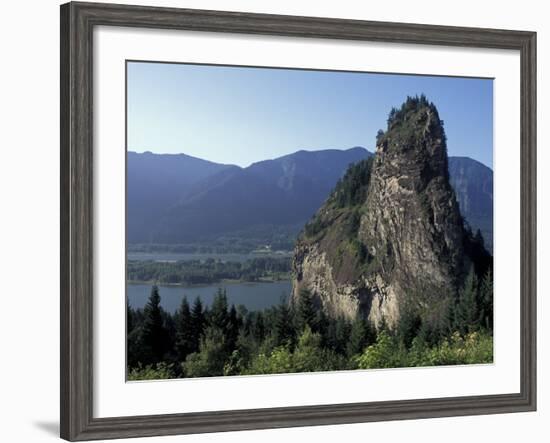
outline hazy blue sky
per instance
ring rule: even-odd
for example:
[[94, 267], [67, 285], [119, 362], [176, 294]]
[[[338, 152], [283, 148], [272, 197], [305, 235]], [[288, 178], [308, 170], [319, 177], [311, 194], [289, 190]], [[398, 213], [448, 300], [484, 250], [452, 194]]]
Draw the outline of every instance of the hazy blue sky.
[[136, 152], [182, 153], [217, 162], [247, 166], [253, 162], [281, 156], [301, 149], [314, 150], [333, 148], [342, 149], [361, 146], [373, 151], [377, 129], [385, 129], [387, 116], [392, 106], [398, 107], [408, 95], [425, 94], [438, 108], [440, 116], [445, 122], [449, 155], [471, 157], [493, 168], [493, 80], [442, 77], [235, 67], [129, 62], [128, 67], [128, 149]]

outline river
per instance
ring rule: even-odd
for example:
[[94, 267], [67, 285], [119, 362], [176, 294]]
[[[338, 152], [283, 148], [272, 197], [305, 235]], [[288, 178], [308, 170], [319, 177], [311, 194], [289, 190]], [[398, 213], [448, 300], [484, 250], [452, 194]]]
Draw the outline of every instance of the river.
[[[199, 295], [204, 305], [210, 305], [219, 287], [226, 288], [228, 304], [243, 305], [250, 311], [263, 309], [279, 303], [282, 296], [288, 297], [292, 287], [290, 281], [279, 281], [275, 282], [243, 283], [221, 283], [210, 285], [186, 287], [182, 286], [159, 286], [159, 292], [161, 299], [161, 306], [167, 311], [173, 313], [180, 305], [182, 299], [185, 295], [191, 305]], [[127, 284], [127, 291], [130, 306], [134, 308], [142, 308], [146, 303], [151, 291], [151, 284]]]

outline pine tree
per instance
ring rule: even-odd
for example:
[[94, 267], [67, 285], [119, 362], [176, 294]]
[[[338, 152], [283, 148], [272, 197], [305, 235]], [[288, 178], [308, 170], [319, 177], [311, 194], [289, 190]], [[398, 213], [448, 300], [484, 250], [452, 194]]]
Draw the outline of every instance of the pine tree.
[[[449, 299], [447, 308], [445, 312], [444, 321], [444, 325], [446, 328], [442, 330], [442, 335], [446, 335], [450, 334], [456, 330], [456, 320], [457, 316], [456, 312], [458, 300], [453, 297]], [[426, 331], [425, 322], [422, 326], [420, 332], [424, 334], [425, 341], [428, 341], [428, 335], [429, 331]]]
[[184, 361], [187, 355], [195, 350], [193, 330], [190, 307], [186, 297], [183, 297], [179, 310], [175, 313], [176, 343], [176, 350], [179, 361]]
[[254, 323], [256, 315], [256, 312], [248, 312], [245, 316], [241, 317], [242, 321], [242, 333], [246, 335], [254, 335]]
[[173, 315], [161, 308], [161, 315], [165, 332], [165, 347], [166, 353], [163, 358], [164, 361], [173, 360], [177, 357], [175, 349], [176, 339], [176, 330], [175, 319]]
[[155, 284], [152, 288], [148, 302], [144, 309], [144, 317], [142, 331], [142, 341], [144, 348], [144, 359], [143, 364], [154, 364], [163, 360], [164, 355], [168, 350], [168, 335], [163, 323], [162, 309], [160, 306], [160, 297], [158, 288]]
[[349, 342], [351, 329], [351, 325], [344, 317], [339, 317], [337, 318], [328, 320], [328, 324], [324, 343], [326, 347], [341, 355], [345, 355], [347, 351], [347, 347]]
[[217, 293], [215, 296], [211, 306], [209, 317], [209, 323], [211, 327], [217, 328], [225, 334], [227, 330], [228, 326], [229, 317], [228, 316], [228, 307], [226, 291], [219, 288]]
[[236, 309], [234, 305], [231, 305], [228, 316], [228, 320], [226, 336], [226, 340], [229, 351], [233, 351], [236, 347], [237, 341], [239, 334], [239, 330], [242, 324], [239, 317], [238, 317]]
[[256, 314], [253, 324], [251, 332], [254, 337], [258, 342], [262, 342], [264, 340], [265, 336], [265, 331], [264, 316], [260, 310]]
[[284, 345], [288, 345], [292, 346], [294, 343], [294, 329], [292, 323], [292, 316], [291, 311], [288, 305], [283, 301], [278, 307], [276, 313], [274, 333], [275, 345], [278, 346]]
[[467, 276], [463, 289], [460, 291], [458, 303], [455, 310], [455, 325], [457, 330], [463, 334], [469, 331], [476, 329], [479, 324], [478, 290], [478, 284], [477, 277], [472, 266]]
[[354, 355], [362, 353], [365, 348], [370, 344], [374, 342], [373, 333], [372, 329], [370, 325], [367, 321], [360, 317], [359, 317], [351, 324], [351, 330], [349, 334], [349, 340], [347, 343], [347, 355], [350, 357]]
[[329, 319], [322, 308], [316, 310], [316, 313], [314, 323], [316, 328], [315, 332], [320, 334], [322, 338], [323, 343], [326, 343], [329, 325]]
[[200, 297], [197, 297], [194, 302], [193, 307], [191, 313], [191, 346], [190, 348], [191, 352], [197, 352], [199, 349], [200, 340], [203, 334], [205, 327], [206, 320], [205, 319], [205, 314], [203, 310], [203, 306]]
[[421, 318], [413, 307], [409, 306], [405, 306], [401, 314], [397, 328], [397, 335], [401, 343], [408, 349], [411, 345], [413, 340], [418, 334], [422, 324]]
[[314, 304], [313, 297], [310, 291], [306, 289], [301, 289], [299, 295], [298, 303], [297, 322], [298, 331], [302, 332], [307, 325], [313, 332], [317, 331], [316, 316], [316, 310]]
[[493, 274], [490, 268], [485, 275], [481, 283], [479, 293], [480, 297], [481, 313], [481, 318], [480, 320], [482, 325], [489, 330], [492, 330], [493, 326]]

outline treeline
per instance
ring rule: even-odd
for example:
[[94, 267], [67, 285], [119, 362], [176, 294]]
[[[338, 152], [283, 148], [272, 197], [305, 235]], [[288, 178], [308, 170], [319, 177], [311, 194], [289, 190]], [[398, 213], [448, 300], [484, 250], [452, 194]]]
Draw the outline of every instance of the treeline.
[[341, 208], [354, 206], [359, 204], [363, 204], [366, 200], [374, 156], [368, 158], [350, 166], [343, 177], [338, 181], [331, 196], [337, 207]]
[[[350, 165], [343, 177], [337, 182], [334, 189], [331, 193], [328, 201], [336, 207], [340, 209], [345, 208], [352, 209], [346, 228], [349, 235], [355, 234], [359, 226], [360, 220], [359, 205], [363, 204], [366, 200], [374, 156]], [[320, 214], [316, 214], [305, 224], [304, 231], [306, 237], [313, 237], [328, 227], [329, 221], [325, 220]]]
[[437, 365], [488, 363], [493, 360], [492, 331], [492, 277], [489, 272], [480, 282], [472, 271], [455, 302], [451, 304], [445, 322], [433, 327], [413, 315], [405, 315], [395, 330], [383, 325], [377, 330], [361, 317], [353, 321], [327, 318], [316, 306], [316, 299], [307, 291], [301, 292], [297, 306], [282, 300], [280, 304], [261, 311], [249, 311], [243, 306], [229, 306], [225, 292], [219, 289], [210, 307], [205, 307], [199, 297], [191, 305], [185, 297], [174, 315], [162, 310], [158, 287], [153, 286], [147, 305], [142, 309], [134, 310], [128, 306], [127, 332], [128, 342], [128, 376], [130, 380], [231, 375], [260, 374]]
[[252, 282], [262, 279], [271, 279], [276, 280], [287, 278], [291, 268], [291, 257], [258, 257], [242, 262], [216, 260], [212, 258], [204, 260], [190, 260], [171, 262], [147, 261], [128, 261], [127, 268], [127, 277], [129, 281], [138, 281], [153, 282], [165, 284], [184, 284], [188, 285], [217, 283], [223, 280], [238, 280]]
[[[408, 96], [406, 100], [400, 108], [392, 107], [387, 118], [387, 124], [388, 130], [392, 129], [396, 124], [406, 122], [408, 116], [422, 108], [428, 108], [431, 112], [439, 117], [437, 109], [434, 103], [429, 101], [425, 95], [421, 94], [420, 96]], [[377, 145], [383, 137], [384, 133], [380, 130], [377, 135]], [[409, 126], [413, 127], [416, 122], [409, 122]], [[442, 126], [444, 124], [443, 120], [440, 120]], [[424, 128], [418, 128], [419, 130]]]
[[181, 244], [156, 244], [148, 243], [144, 244], [134, 243], [128, 245], [128, 252], [141, 252], [152, 253], [156, 252], [165, 253], [198, 253], [202, 254], [249, 253], [262, 247], [269, 244], [273, 251], [289, 251], [293, 250], [296, 238], [303, 226], [303, 222], [292, 225], [274, 225], [270, 224], [255, 226], [237, 231], [222, 234], [201, 239], [200, 241]]

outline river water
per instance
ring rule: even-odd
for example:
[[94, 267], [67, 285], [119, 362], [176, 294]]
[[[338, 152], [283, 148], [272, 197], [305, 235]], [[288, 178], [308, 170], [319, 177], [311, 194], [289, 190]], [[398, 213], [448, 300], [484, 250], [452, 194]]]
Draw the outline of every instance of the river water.
[[[241, 283], [220, 283], [211, 285], [187, 287], [181, 286], [159, 286], [159, 292], [161, 299], [161, 306], [167, 311], [173, 313], [178, 309], [184, 296], [188, 299], [191, 305], [196, 297], [200, 297], [204, 305], [210, 305], [219, 287], [226, 289], [228, 304], [243, 305], [250, 311], [263, 309], [279, 303], [282, 297], [289, 297], [292, 286], [290, 281], [278, 281], [276, 282]], [[130, 306], [134, 308], [143, 308], [146, 303], [151, 291], [151, 284], [127, 284], [127, 293]]]

